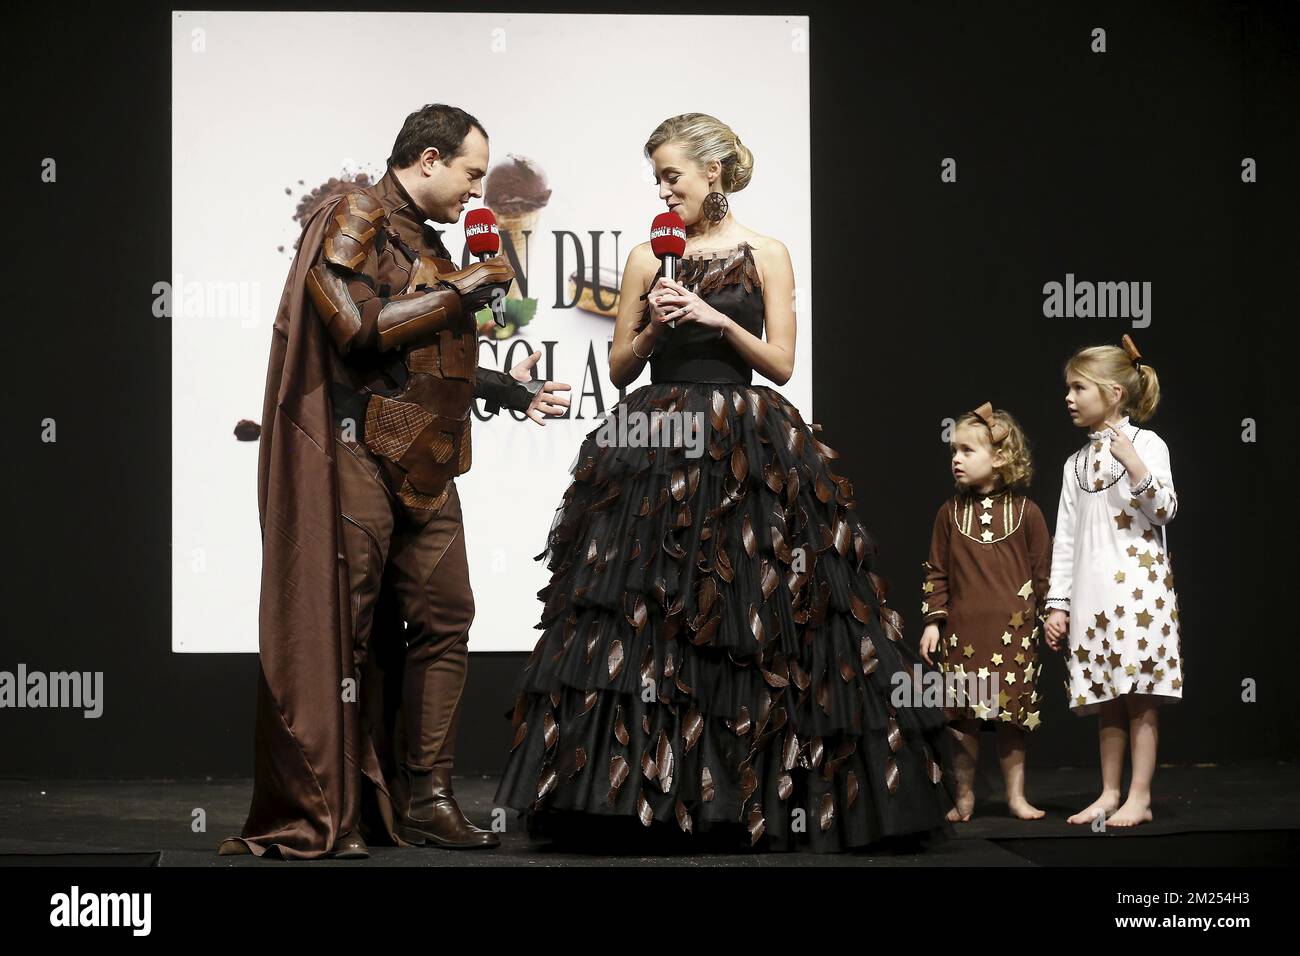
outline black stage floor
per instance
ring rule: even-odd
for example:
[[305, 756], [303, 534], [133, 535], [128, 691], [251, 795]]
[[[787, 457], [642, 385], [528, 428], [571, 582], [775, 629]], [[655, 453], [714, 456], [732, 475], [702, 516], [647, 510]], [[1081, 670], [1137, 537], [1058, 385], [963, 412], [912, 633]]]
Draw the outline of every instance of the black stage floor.
[[[1133, 829], [1096, 832], [1064, 821], [1097, 795], [1098, 773], [1096, 767], [1031, 770], [1028, 795], [1048, 816], [1039, 821], [1014, 821], [996, 801], [997, 774], [981, 782], [984, 793], [972, 821], [957, 825], [954, 838], [931, 841], [928, 846], [828, 855], [805, 853], [686, 853], [646, 855], [644, 849], [585, 853], [530, 841], [510, 810], [501, 848], [487, 851], [451, 851], [417, 848], [374, 847], [365, 861], [315, 861], [314, 866], [722, 866], [1139, 866], [1294, 865], [1300, 857], [1300, 828], [1297, 819], [1300, 767], [1291, 763], [1259, 762], [1228, 765], [1164, 766], [1157, 771], [1153, 822]], [[239, 831], [249, 804], [251, 780], [156, 780], [146, 781], [0, 780], [0, 866], [29, 865], [187, 866], [285, 866], [283, 861], [218, 856], [216, 848], [223, 838]], [[472, 821], [485, 826], [493, 810], [494, 777], [455, 778], [457, 797]], [[192, 832], [196, 809], [206, 814], [206, 832]]]

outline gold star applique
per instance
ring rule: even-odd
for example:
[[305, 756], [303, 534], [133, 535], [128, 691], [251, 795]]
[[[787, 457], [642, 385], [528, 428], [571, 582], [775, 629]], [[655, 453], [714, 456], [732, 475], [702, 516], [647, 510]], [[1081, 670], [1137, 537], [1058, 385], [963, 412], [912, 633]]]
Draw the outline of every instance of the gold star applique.
[[955, 632], [949, 636], [949, 646], [953, 647], [957, 647], [957, 636]]
[[1139, 651], [1145, 652], [1148, 646], [1148, 641], [1144, 638], [1140, 638], [1137, 643]]
[[1126, 553], [1131, 557], [1136, 556], [1138, 552], [1136, 546], [1131, 545], [1126, 549]]
[[1108, 662], [1112, 668], [1118, 668], [1122, 663], [1122, 655], [1117, 651], [1113, 651], [1108, 658]]
[[1088, 650], [1081, 646], [1075, 651], [1075, 656], [1081, 664], [1088, 662]]
[[1008, 632], [1004, 632], [1001, 639], [1004, 645], [1010, 645], [1012, 638], [1011, 634]]
[[1122, 628], [1117, 628], [1115, 634], [1116, 640], [1122, 641], [1124, 638], [1124, 632]]
[[1007, 707], [1010, 701], [1009, 695], [1004, 690], [999, 692], [998, 699], [998, 704], [999, 708], [1004, 709]]
[[1162, 668], [1156, 667], [1153, 673], [1154, 680], [1158, 682], [1164, 679], [1164, 672]]
[[934, 591], [934, 583], [931, 581], [925, 581], [923, 585], [923, 593], [929, 594]]
[[1143, 596], [1143, 592], [1141, 588], [1137, 588], [1132, 592], [1134, 600], [1141, 600]]
[[1153, 566], [1154, 562], [1153, 556], [1148, 552], [1143, 552], [1138, 559], [1138, 564], [1144, 568], [1150, 568]]
[[994, 536], [991, 530], [985, 529], [981, 534], [981, 539], [983, 543], [990, 543]]
[[1031, 645], [1031, 637], [1027, 636], [1022, 638], [1021, 643], [1022, 648], [1029, 649]]
[[1016, 682], [1016, 674], [1013, 672], [1006, 672], [1005, 677], [1005, 682], [1010, 685], [1014, 685]]
[[1137, 668], [1134, 664], [1130, 664], [1125, 666], [1124, 670], [1126, 675], [1132, 677], [1137, 673]]
[[1156, 510], [1155, 515], [1157, 518], [1162, 520], [1166, 517], [1167, 509], [1162, 507]]
[[1136, 620], [1139, 626], [1144, 628], [1149, 627], [1154, 618], [1146, 610], [1141, 610], [1136, 616]]
[[991, 525], [993, 517], [992, 513], [984, 513], [979, 516], [981, 524], [986, 525]]
[[1093, 697], [1097, 698], [1101, 698], [1105, 690], [1104, 684], [1095, 681], [1090, 684], [1090, 690]]
[[989, 678], [989, 672], [987, 667], [981, 667], [977, 673], [978, 680], [985, 681]]
[[1032, 579], [1024, 583], [1017, 593], [1021, 598], [1028, 599], [1032, 592]]
[[1181, 689], [1182, 683], [1181, 678], [1176, 678], [1171, 681], [1171, 687], [1174, 689]]
[[1029, 713], [1024, 722], [1025, 727], [1030, 730], [1035, 729], [1041, 721], [1040, 720], [1039, 711], [1033, 711]]
[[991, 709], [987, 705], [980, 701], [973, 709], [975, 710], [976, 714], [979, 719], [988, 719]]
[[1126, 530], [1130, 528], [1132, 521], [1132, 517], [1126, 512], [1121, 512], [1113, 518], [1117, 525], [1117, 530]]
[[991, 662], [996, 666], [1001, 666], [1003, 662], [1003, 657], [1001, 653], [995, 653], [991, 658]]
[[1142, 538], [1148, 542], [1153, 541], [1155, 536], [1154, 533], [1150, 527], [1147, 527], [1142, 533]]
[[1010, 628], [1015, 629], [1021, 627], [1025, 621], [1024, 613], [1018, 610], [1011, 615], [1010, 620]]
[[1095, 490], [1101, 490], [1104, 484], [1101, 478], [1097, 478], [1094, 482], [1094, 486]]
[[1165, 604], [1164, 597], [1158, 596], [1155, 600], [1155, 606], [1159, 609], [1163, 609]]
[[1136, 510], [1140, 510], [1140, 501], [1136, 498], [1131, 498], [1128, 506]]
[[1122, 569], [1115, 572], [1114, 579], [1116, 583], [1123, 583], [1125, 580], [1125, 573]]
[[974, 656], [974, 649], [972, 645], [967, 645], [963, 650], [963, 655], [968, 659]]
[[1164, 581], [1164, 585], [1167, 589], [1172, 590], [1173, 588], [1173, 577], [1171, 573], [1166, 575]]
[[1114, 610], [1117, 618], [1124, 616], [1124, 609], [1122, 605], [1117, 605]]
[[928, 602], [921, 602], [921, 610], [922, 616], [928, 612], [929, 608]]
[[1081, 707], [1086, 705], [1087, 701], [1085, 695], [1080, 695], [1076, 698], [1077, 702], [1077, 705]]
[[980, 502], [982, 507], [986, 509], [990, 509], [993, 505], [993, 501], [991, 497], [987, 496]]
[[1023, 666], [1025, 662], [1025, 655], [1021, 652], [1016, 654], [1014, 660], [1019, 664]]
[[1104, 611], [1095, 614], [1095, 626], [1103, 630], [1108, 628], [1111, 622], [1107, 619]]

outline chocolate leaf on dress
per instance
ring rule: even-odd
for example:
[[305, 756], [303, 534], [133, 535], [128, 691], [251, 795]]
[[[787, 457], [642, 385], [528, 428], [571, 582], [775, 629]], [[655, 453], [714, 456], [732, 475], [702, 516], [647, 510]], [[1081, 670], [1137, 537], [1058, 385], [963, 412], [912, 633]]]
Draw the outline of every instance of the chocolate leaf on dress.
[[616, 639], [610, 643], [607, 659], [607, 665], [610, 681], [613, 682], [622, 670], [624, 660], [622, 640]]
[[682, 831], [689, 833], [693, 833], [693, 826], [692, 819], [686, 807], [679, 798], [675, 803], [675, 812], [678, 824]]
[[666, 731], [660, 730], [656, 755], [656, 762], [659, 768], [659, 775], [661, 790], [665, 794], [670, 791], [672, 783], [674, 758], [672, 748]]
[[623, 713], [623, 708], [620, 703], [616, 708], [613, 732], [616, 740], [625, 747], [629, 742], [630, 737], [625, 724]]
[[653, 812], [643, 792], [638, 792], [637, 809], [638, 816], [643, 825], [649, 827], [653, 820]]
[[711, 773], [708, 767], [704, 766], [701, 773], [701, 802], [712, 802], [716, 794], [716, 787]]
[[829, 830], [834, 822], [834, 803], [832, 794], [829, 792], [823, 795], [820, 805], [819, 814], [819, 820], [820, 828], [823, 832]]
[[703, 718], [696, 705], [693, 703], [683, 723], [683, 736], [685, 744], [685, 751], [689, 753], [699, 740], [703, 727]]
[[546, 767], [539, 777], [537, 792], [537, 797], [539, 800], [545, 797], [556, 785], [558, 781], [558, 775], [552, 767]]

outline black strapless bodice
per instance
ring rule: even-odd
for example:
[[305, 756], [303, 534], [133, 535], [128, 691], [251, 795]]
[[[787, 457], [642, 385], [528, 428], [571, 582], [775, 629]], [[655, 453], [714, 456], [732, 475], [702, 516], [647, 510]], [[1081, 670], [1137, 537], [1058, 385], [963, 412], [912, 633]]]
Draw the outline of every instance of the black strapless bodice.
[[[765, 309], [761, 286], [750, 245], [743, 242], [730, 252], [682, 258], [678, 272], [678, 282], [760, 339], [763, 334]], [[725, 338], [719, 339], [716, 330], [691, 322], [664, 331], [649, 361], [652, 383], [681, 382], [703, 382], [752, 383], [752, 369]], [[642, 322], [649, 322], [649, 302], [643, 310]], [[655, 278], [662, 274], [662, 265]]]

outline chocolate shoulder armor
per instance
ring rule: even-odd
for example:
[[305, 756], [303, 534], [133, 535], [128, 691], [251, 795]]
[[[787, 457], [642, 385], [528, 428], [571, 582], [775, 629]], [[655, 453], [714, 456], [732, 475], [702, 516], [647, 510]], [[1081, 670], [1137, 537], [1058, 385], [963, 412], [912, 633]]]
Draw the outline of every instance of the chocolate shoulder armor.
[[353, 272], [358, 271], [372, 249], [386, 213], [381, 203], [368, 193], [362, 191], [350, 192], [336, 205], [325, 232], [323, 254], [325, 261]]

